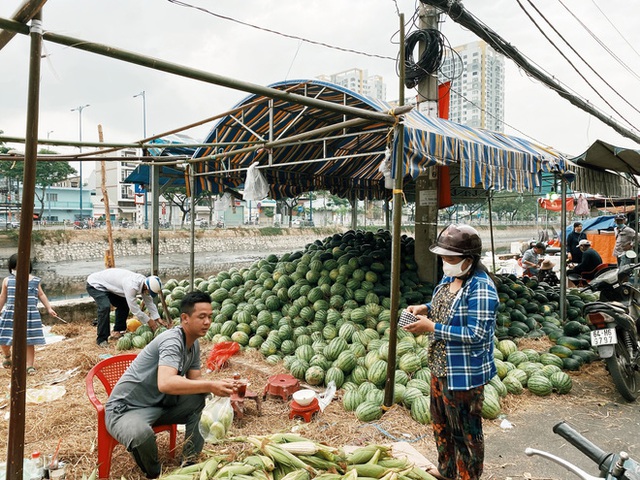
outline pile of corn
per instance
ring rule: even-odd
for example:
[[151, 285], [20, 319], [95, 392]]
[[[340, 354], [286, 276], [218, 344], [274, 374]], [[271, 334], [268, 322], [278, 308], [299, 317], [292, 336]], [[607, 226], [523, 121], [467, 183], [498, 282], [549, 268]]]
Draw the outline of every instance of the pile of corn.
[[434, 480], [434, 477], [407, 460], [393, 457], [389, 446], [371, 445], [359, 448], [348, 455], [341, 449], [321, 444], [295, 434], [274, 434], [269, 436], [259, 436], [237, 437], [226, 441], [241, 441], [249, 444], [250, 448], [232, 460], [227, 457], [216, 455], [211, 452], [209, 458], [195, 465], [179, 468], [162, 476], [160, 480], [200, 480], [221, 479], [248, 480], [355, 480], [359, 479], [402, 480]]

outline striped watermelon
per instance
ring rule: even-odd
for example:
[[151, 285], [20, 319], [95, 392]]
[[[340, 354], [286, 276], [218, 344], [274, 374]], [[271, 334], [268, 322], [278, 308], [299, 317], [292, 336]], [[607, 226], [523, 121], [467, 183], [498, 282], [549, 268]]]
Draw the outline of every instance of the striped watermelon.
[[430, 414], [430, 401], [429, 397], [421, 396], [414, 399], [411, 406], [411, 417], [416, 421], [421, 424], [425, 425], [430, 423], [431, 419]]

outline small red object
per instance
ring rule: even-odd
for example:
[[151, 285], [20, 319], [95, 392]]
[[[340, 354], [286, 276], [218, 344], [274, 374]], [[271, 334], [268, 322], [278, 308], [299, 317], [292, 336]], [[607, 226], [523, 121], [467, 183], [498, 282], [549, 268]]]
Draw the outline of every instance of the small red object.
[[290, 405], [291, 409], [290, 411], [289, 418], [292, 419], [297, 416], [302, 417], [305, 421], [305, 422], [309, 423], [314, 413], [318, 412], [320, 409], [318, 400], [315, 397], [310, 404], [306, 406], [300, 406], [296, 401], [292, 401]]
[[263, 393], [263, 397], [266, 398], [267, 394], [281, 397], [286, 402], [293, 393], [299, 390], [300, 384], [296, 378], [288, 374], [280, 374], [269, 377], [268, 381]]
[[219, 370], [226, 366], [229, 358], [240, 351], [240, 346], [237, 342], [229, 341], [216, 343], [210, 353], [206, 363], [208, 368], [213, 371]]

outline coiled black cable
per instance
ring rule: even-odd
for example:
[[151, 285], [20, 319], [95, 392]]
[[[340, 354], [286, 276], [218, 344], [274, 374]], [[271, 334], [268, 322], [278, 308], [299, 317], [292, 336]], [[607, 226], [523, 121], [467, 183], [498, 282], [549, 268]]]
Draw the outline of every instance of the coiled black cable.
[[[408, 88], [413, 88], [417, 86], [420, 81], [427, 76], [436, 73], [442, 62], [445, 46], [445, 38], [439, 30], [435, 29], [425, 29], [412, 32], [405, 38], [405, 86]], [[418, 41], [422, 41], [424, 45], [424, 49], [417, 62], [413, 61], [413, 51]]]

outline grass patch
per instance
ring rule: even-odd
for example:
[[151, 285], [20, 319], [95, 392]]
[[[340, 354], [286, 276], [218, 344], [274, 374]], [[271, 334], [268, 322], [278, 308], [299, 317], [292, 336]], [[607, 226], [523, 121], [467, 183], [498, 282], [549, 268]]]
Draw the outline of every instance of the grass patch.
[[283, 235], [284, 233], [283, 229], [278, 227], [262, 227], [257, 230], [260, 236], [274, 236]]

